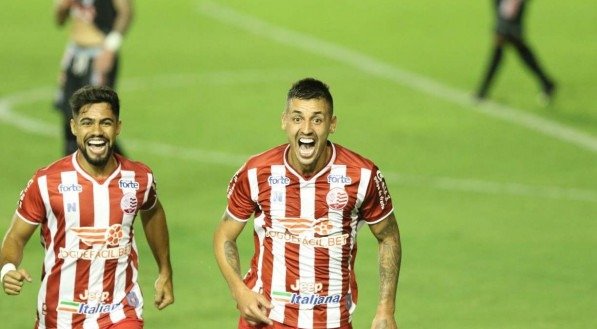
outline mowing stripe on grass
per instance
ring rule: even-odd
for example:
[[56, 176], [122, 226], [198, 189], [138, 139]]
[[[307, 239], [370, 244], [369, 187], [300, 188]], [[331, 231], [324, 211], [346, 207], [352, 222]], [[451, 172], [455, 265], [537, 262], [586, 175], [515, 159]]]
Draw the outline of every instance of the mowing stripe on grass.
[[200, 13], [226, 24], [233, 26], [262, 37], [324, 57], [336, 60], [368, 74], [394, 82], [422, 93], [430, 95], [473, 111], [527, 128], [575, 145], [593, 152], [597, 152], [597, 137], [557, 122], [546, 119], [528, 112], [492, 101], [488, 101], [478, 104], [473, 103], [469, 92], [450, 87], [438, 81], [379, 60], [362, 53], [357, 52], [337, 44], [266, 22], [255, 17], [214, 2], [206, 1], [199, 4], [198, 9]]
[[[384, 171], [387, 181], [405, 186], [429, 188], [442, 190], [475, 193], [520, 196], [593, 202], [597, 202], [597, 192], [590, 190], [552, 186], [536, 186], [507, 182], [495, 182], [480, 180], [435, 177], [396, 173]], [[0, 121], [18, 128], [27, 133], [58, 138], [60, 128], [56, 125], [23, 115], [12, 110], [13, 106], [41, 101], [49, 102], [55, 89], [51, 88], [39, 88], [12, 94], [0, 99]], [[204, 163], [208, 164], [229, 166], [233, 168], [240, 166], [250, 155], [233, 154], [224, 152], [187, 148], [169, 144], [128, 138], [123, 141], [127, 148], [154, 155]], [[175, 81], [181, 85], [197, 83], [198, 78], [186, 75], [170, 75], [171, 79], [153, 78], [137, 78], [123, 81], [122, 85], [124, 90], [141, 90], [153, 87], [163, 88], [154, 83], [164, 84], [174, 88]], [[232, 83], [234, 79], [226, 72], [227, 78], [220, 81], [227, 83]], [[243, 72], [240, 80], [246, 83], [250, 74]], [[256, 79], [261, 79], [257, 73]]]

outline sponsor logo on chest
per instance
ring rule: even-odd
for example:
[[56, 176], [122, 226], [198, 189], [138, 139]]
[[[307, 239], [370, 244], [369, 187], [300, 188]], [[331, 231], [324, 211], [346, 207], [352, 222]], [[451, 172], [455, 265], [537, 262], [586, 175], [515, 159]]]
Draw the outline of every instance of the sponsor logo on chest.
[[131, 179], [121, 179], [118, 181], [118, 185], [120, 189], [125, 190], [138, 190], [140, 186], [141, 185], [137, 182]]
[[77, 248], [69, 249], [61, 247], [58, 254], [58, 258], [65, 259], [82, 259], [86, 260], [105, 259], [117, 259], [131, 255], [132, 247], [130, 243], [123, 246], [119, 245], [121, 240], [126, 236], [120, 224], [115, 224], [107, 228], [83, 227], [78, 227], [69, 229], [82, 243], [93, 248], [87, 249], [79, 249]]
[[59, 193], [63, 194], [66, 193], [81, 193], [83, 189], [82, 186], [83, 185], [71, 183], [73, 184], [60, 184], [58, 185], [58, 189]]
[[352, 184], [352, 180], [350, 177], [343, 175], [331, 174], [327, 176], [327, 182], [330, 184], [339, 184], [348, 185]]
[[268, 177], [268, 183], [270, 186], [274, 186], [281, 185], [286, 186], [290, 184], [290, 180], [288, 177], [281, 175], [272, 175]]
[[110, 313], [114, 311], [122, 308], [122, 303], [110, 304], [99, 303], [97, 304], [90, 304], [79, 302], [65, 300], [61, 300], [56, 309], [58, 311], [80, 314], [90, 315], [106, 313]]

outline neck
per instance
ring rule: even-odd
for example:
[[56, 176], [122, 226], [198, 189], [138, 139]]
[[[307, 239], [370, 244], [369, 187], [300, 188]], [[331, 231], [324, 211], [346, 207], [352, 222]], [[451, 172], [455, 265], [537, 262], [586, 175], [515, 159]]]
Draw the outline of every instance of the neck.
[[332, 148], [329, 142], [326, 146], [324, 153], [318, 160], [307, 166], [302, 165], [291, 151], [288, 156], [289, 163], [299, 174], [305, 178], [309, 178], [323, 169], [330, 160], [332, 155]]
[[102, 166], [99, 166], [89, 163], [82, 154], [81, 151], [77, 151], [76, 159], [81, 168], [92, 177], [98, 180], [102, 180], [106, 178], [111, 174], [112, 174], [119, 164], [113, 154], [111, 154], [106, 164]]

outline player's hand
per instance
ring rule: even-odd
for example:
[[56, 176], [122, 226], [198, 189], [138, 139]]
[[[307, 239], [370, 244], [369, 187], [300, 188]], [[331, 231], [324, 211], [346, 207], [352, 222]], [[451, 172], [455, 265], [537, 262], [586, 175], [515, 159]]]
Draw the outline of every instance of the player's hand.
[[398, 329], [398, 326], [393, 314], [380, 314], [378, 313], [373, 320], [371, 327], [371, 329]]
[[237, 307], [242, 317], [251, 325], [255, 325], [259, 323], [265, 323], [269, 325], [273, 324], [272, 320], [268, 318], [269, 310], [273, 308], [273, 305], [261, 294], [255, 292], [247, 288], [245, 288], [235, 296], [237, 303]]
[[116, 56], [116, 53], [110, 50], [105, 49], [95, 58], [93, 65], [94, 78], [98, 81], [93, 81], [98, 85], [104, 85], [108, 82], [107, 77], [109, 73], [113, 68]]
[[66, 10], [70, 9], [73, 5], [74, 4], [74, 0], [59, 0], [57, 3], [58, 8], [59, 8], [62, 10]]
[[22, 269], [7, 272], [4, 277], [2, 283], [4, 292], [8, 295], [19, 295], [23, 286], [25, 280], [27, 282], [32, 282], [32, 279], [30, 275], [26, 270], [21, 268]]
[[155, 307], [159, 310], [163, 309], [169, 305], [174, 303], [173, 283], [171, 275], [160, 275], [155, 282], [154, 287], [155, 291], [154, 294], [154, 301]]

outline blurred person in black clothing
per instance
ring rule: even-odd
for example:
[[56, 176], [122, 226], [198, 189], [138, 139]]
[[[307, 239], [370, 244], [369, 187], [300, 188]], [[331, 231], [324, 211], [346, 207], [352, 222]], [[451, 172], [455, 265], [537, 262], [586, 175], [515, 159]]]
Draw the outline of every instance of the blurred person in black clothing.
[[[54, 103], [55, 107], [62, 112], [63, 122], [64, 154], [68, 155], [73, 153], [77, 148], [75, 137], [71, 132], [70, 123], [72, 116], [69, 100], [76, 90], [87, 85], [115, 87], [119, 63], [119, 51], [125, 34], [129, 28], [133, 17], [133, 0], [57, 0], [54, 13], [57, 26], [63, 26], [69, 19], [71, 27], [70, 35], [61, 64], [59, 83], [60, 87]], [[114, 150], [117, 154], [124, 154], [117, 143]]]
[[541, 89], [541, 99], [543, 103], [548, 104], [552, 99], [555, 92], [556, 86], [552, 78], [547, 75], [532, 50], [528, 45], [523, 36], [523, 24], [525, 9], [528, 0], [494, 0], [496, 19], [496, 25], [494, 31], [494, 37], [493, 50], [483, 79], [475, 95], [477, 100], [482, 100], [486, 98], [492, 82], [502, 60], [504, 47], [509, 44], [514, 47], [525, 64], [531, 71], [539, 81]]

